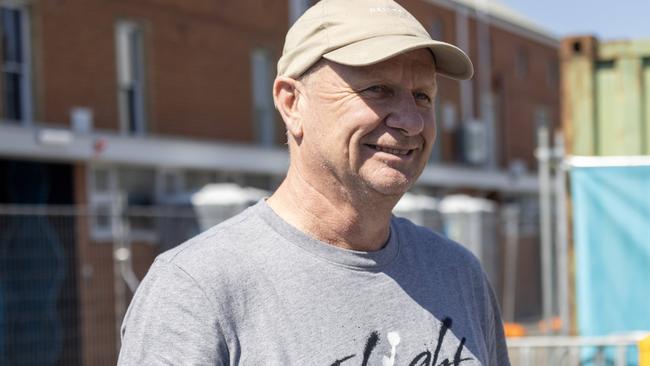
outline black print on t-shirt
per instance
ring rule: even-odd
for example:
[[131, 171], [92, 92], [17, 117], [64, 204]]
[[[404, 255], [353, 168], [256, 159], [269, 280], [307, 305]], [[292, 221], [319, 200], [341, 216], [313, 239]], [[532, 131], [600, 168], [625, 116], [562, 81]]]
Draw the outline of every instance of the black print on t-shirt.
[[[446, 358], [442, 360], [438, 360], [440, 351], [447, 332], [452, 326], [452, 319], [447, 317], [443, 319], [442, 324], [437, 337], [435, 350], [432, 355], [430, 350], [426, 349], [414, 357], [408, 364], [408, 366], [453, 366], [460, 365], [462, 362], [472, 360], [472, 358], [460, 358], [466, 341], [465, 336], [460, 340], [459, 344], [452, 360]], [[372, 353], [374, 349], [380, 342], [380, 335], [378, 331], [373, 331], [368, 336], [365, 344], [361, 366], [367, 366]], [[392, 347], [391, 356], [389, 357], [384, 356], [383, 361], [383, 366], [394, 366], [396, 347], [399, 342], [399, 335], [389, 333], [388, 337]], [[343, 363], [356, 357], [356, 354], [352, 354], [334, 361], [330, 366], [341, 366]], [[345, 366], [353, 364], [346, 363]]]

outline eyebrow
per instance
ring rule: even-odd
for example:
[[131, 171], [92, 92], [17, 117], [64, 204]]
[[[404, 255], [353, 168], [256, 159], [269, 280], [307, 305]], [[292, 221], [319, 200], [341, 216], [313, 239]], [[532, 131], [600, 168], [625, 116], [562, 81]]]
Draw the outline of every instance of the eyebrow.
[[[395, 83], [380, 73], [374, 72], [369, 72], [358, 70], [352, 75], [352, 80], [345, 80], [348, 84], [352, 86], [356, 86], [359, 84], [370, 84], [375, 82], [393, 84]], [[420, 82], [420, 80], [416, 81], [414, 89], [423, 88], [432, 88], [437, 91], [438, 85], [435, 75], [431, 80], [431, 82]]]

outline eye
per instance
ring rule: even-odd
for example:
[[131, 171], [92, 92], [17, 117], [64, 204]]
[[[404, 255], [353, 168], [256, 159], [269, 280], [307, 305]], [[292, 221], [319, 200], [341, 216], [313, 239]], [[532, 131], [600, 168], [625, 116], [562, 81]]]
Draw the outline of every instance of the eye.
[[365, 94], [370, 96], [379, 97], [388, 96], [392, 94], [391, 90], [388, 86], [384, 85], [374, 85], [367, 88], [362, 91]]
[[423, 102], [429, 104], [432, 102], [432, 98], [426, 93], [422, 92], [416, 92], [413, 94], [417, 102]]

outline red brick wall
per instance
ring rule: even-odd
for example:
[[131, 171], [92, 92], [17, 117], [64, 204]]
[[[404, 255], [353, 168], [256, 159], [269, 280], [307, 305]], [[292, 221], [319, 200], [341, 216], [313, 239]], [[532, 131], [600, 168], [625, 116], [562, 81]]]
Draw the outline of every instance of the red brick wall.
[[38, 30], [38, 54], [41, 58], [37, 64], [39, 79], [35, 81], [40, 100], [39, 119], [67, 125], [70, 109], [74, 106], [87, 106], [93, 108], [95, 128], [115, 131], [119, 129], [117, 98], [114, 27], [117, 20], [124, 19], [136, 21], [143, 26], [145, 34], [145, 61], [147, 88], [148, 132], [153, 134], [200, 138], [246, 141], [252, 140], [250, 69], [249, 55], [252, 48], [261, 46], [270, 48], [275, 56], [279, 56], [287, 23], [287, 5], [283, 2], [178, 0], [116, 0], [112, 1], [86, 0], [59, 0], [38, 3], [33, 10], [34, 28]]
[[[493, 49], [492, 54], [493, 80], [499, 80], [501, 100], [503, 112], [499, 133], [503, 142], [501, 156], [501, 163], [516, 158], [523, 159], [531, 169], [536, 166], [535, 160], [532, 154], [536, 145], [535, 118], [535, 111], [538, 106], [546, 106], [549, 110], [549, 118], [555, 127], [559, 126], [559, 80], [552, 80], [549, 84], [549, 65], [553, 63], [558, 71], [559, 63], [558, 49], [526, 39], [504, 31], [496, 27], [491, 27], [491, 33]], [[518, 77], [515, 72], [515, 59], [518, 47], [525, 49], [528, 56], [528, 72], [525, 78]]]
[[[33, 10], [35, 68], [38, 120], [67, 124], [72, 106], [89, 106], [94, 110], [95, 128], [117, 131], [119, 126], [117, 102], [114, 27], [117, 20], [127, 19], [139, 22], [145, 29], [145, 56], [146, 60], [148, 129], [150, 134], [239, 141], [253, 141], [249, 54], [252, 48], [262, 46], [271, 49], [275, 57], [279, 57], [287, 25], [287, 2], [176, 0], [55, 0], [35, 3]], [[558, 63], [557, 49], [491, 25], [492, 89], [499, 94], [500, 119], [497, 123], [499, 144], [498, 160], [504, 168], [511, 159], [523, 159], [532, 168], [535, 163], [532, 154], [535, 145], [534, 112], [537, 106], [548, 106], [552, 121], [559, 121], [559, 84], [548, 85], [548, 62]], [[421, 0], [402, 0], [402, 4], [428, 28], [434, 20], [442, 21], [444, 40], [455, 43], [456, 16], [452, 11]], [[448, 101], [460, 108], [459, 82], [440, 77], [440, 102]], [[457, 149], [452, 132], [439, 129], [443, 160], [452, 162]], [[526, 49], [529, 62], [529, 74], [524, 80], [514, 74], [517, 47]], [[470, 17], [470, 56], [478, 65], [476, 22]], [[478, 74], [474, 79], [474, 115], [479, 117]]]
[[[496, 123], [497, 129], [497, 160], [502, 168], [506, 168], [509, 162], [515, 159], [523, 159], [531, 170], [537, 165], [533, 154], [535, 147], [535, 127], [534, 112], [539, 105], [549, 107], [549, 117], [556, 127], [559, 126], [559, 80], [549, 85], [547, 78], [549, 63], [554, 63], [557, 71], [559, 63], [558, 49], [530, 39], [521, 35], [506, 31], [496, 25], [490, 25], [491, 48], [491, 74], [490, 78], [492, 91], [499, 95], [500, 117]], [[443, 40], [457, 45], [456, 26], [456, 16], [453, 11], [422, 0], [403, 0], [399, 2], [411, 12], [428, 28], [435, 18], [443, 23]], [[476, 73], [472, 80], [474, 96], [473, 116], [480, 117], [480, 68], [478, 56], [477, 25], [475, 18], [469, 17], [469, 55], [474, 64]], [[460, 87], [458, 82], [445, 78], [439, 78], [439, 100], [454, 102], [460, 114]], [[456, 148], [453, 135], [439, 128], [438, 143], [442, 143], [444, 160], [453, 161]], [[515, 75], [515, 59], [518, 46], [525, 49], [528, 56], [528, 75], [523, 79]]]
[[95, 128], [117, 130], [117, 112], [114, 41], [113, 30], [113, 14], [97, 1], [72, 0], [60, 1], [52, 1], [38, 2], [33, 17], [34, 26], [39, 28], [40, 34], [36, 35], [39, 39], [40, 69], [38, 73], [40, 77], [35, 83], [38, 89], [42, 90], [40, 119], [48, 122], [68, 124], [70, 108], [74, 106], [87, 106], [93, 108], [95, 119]]
[[[89, 231], [90, 225], [88, 216], [83, 214], [78, 217], [77, 223], [77, 273], [79, 297], [79, 330], [82, 365], [114, 365], [117, 361], [117, 351], [116, 312], [114, 290], [114, 279], [112, 247], [111, 243], [96, 243], [91, 240]], [[75, 189], [75, 202], [80, 205], [87, 205], [86, 183], [87, 169], [84, 164], [76, 164], [74, 171], [75, 186], [79, 188]]]

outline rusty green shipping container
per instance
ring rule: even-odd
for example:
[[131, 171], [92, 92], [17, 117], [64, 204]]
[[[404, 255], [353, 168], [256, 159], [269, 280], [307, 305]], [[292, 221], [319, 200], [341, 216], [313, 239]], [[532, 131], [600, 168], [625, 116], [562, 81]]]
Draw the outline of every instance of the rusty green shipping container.
[[595, 37], [572, 37], [563, 40], [561, 48], [562, 98], [562, 115], [563, 127], [567, 142], [568, 153], [574, 155], [594, 155], [613, 156], [650, 155], [650, 40], [599, 42]]

